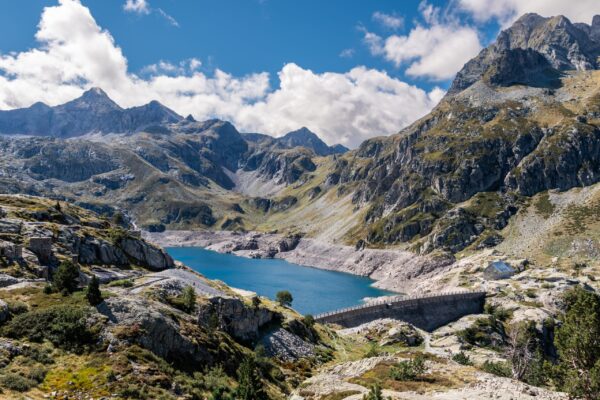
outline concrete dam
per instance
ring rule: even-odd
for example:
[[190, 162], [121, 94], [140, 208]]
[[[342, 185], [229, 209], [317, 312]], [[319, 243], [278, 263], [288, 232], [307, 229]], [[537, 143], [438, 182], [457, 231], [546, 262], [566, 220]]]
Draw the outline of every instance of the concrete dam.
[[402, 320], [426, 331], [431, 331], [469, 314], [483, 313], [486, 293], [482, 291], [465, 291], [418, 296], [400, 297], [388, 299], [373, 303], [320, 314], [315, 317], [316, 322], [335, 324], [345, 327], [354, 327], [377, 319], [388, 318]]

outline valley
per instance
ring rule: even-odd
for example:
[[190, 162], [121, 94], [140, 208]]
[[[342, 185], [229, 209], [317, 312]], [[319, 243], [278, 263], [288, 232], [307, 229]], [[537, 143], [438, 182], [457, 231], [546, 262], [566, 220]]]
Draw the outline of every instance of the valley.
[[[241, 132], [233, 123], [219, 119], [199, 120], [181, 115], [157, 101], [127, 108], [114, 102], [103, 89], [91, 86], [75, 99], [54, 107], [38, 102], [29, 107], [0, 111], [0, 398], [106, 399], [317, 400], [444, 399], [598, 399], [600, 380], [600, 210], [600, 15], [587, 25], [559, 16], [524, 14], [462, 67], [439, 103], [429, 113], [394, 134], [367, 139], [356, 148], [326, 143], [306, 126], [275, 137], [256, 132]], [[365, 304], [372, 307], [356, 318], [315, 318], [317, 314]]]

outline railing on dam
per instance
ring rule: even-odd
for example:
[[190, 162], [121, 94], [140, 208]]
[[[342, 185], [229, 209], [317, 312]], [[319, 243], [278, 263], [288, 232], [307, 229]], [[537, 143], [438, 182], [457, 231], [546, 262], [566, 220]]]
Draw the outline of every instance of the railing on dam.
[[429, 328], [440, 325], [444, 322], [459, 318], [464, 315], [475, 313], [482, 311], [486, 293], [482, 291], [457, 291], [453, 292], [407, 296], [397, 296], [358, 306], [332, 311], [315, 316], [315, 320], [322, 323], [336, 323], [346, 327], [353, 326], [379, 318], [396, 318]]

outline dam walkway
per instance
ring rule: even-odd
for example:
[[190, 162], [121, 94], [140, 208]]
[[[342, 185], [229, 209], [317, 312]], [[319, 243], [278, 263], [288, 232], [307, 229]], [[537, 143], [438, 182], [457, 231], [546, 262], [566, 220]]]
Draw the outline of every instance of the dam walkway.
[[483, 312], [486, 294], [484, 291], [462, 291], [416, 296], [398, 296], [366, 304], [325, 313], [315, 316], [315, 320], [320, 323], [336, 324], [346, 328], [353, 327], [378, 319], [387, 318], [402, 320], [426, 331], [431, 331], [469, 314], [477, 314]]

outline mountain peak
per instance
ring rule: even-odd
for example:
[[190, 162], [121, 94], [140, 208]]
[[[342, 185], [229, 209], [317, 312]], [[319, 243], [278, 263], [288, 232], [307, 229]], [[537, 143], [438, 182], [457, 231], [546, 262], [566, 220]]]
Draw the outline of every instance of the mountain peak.
[[[469, 87], [484, 77], [488, 73], [498, 69], [498, 63], [505, 61], [506, 56], [519, 58], [521, 62], [511, 66], [508, 76], [515, 75], [522, 81], [524, 77], [526, 82], [517, 82], [512, 77], [506, 85], [517, 83], [540, 82], [534, 75], [539, 74], [542, 67], [544, 74], [550, 76], [558, 74], [563, 71], [597, 69], [600, 65], [598, 61], [600, 54], [600, 29], [594, 24], [600, 24], [600, 18], [594, 17], [592, 26], [585, 24], [573, 24], [564, 16], [560, 15], [548, 18], [533, 13], [529, 13], [522, 16], [510, 27], [499, 34], [497, 40], [471, 60], [459, 71], [448, 92], [449, 96], [455, 94]], [[548, 66], [543, 66], [540, 59], [536, 59], [536, 53], [547, 60]], [[554, 79], [547, 80], [553, 84]]]
[[341, 147], [331, 147], [321, 140], [319, 136], [306, 127], [301, 127], [300, 129], [289, 132], [283, 136], [276, 139], [279, 143], [287, 147], [305, 147], [314, 151], [316, 155], [324, 156], [336, 153], [345, 152]]
[[93, 88], [86, 90], [80, 97], [57, 107], [58, 110], [88, 110], [96, 112], [106, 112], [116, 110], [122, 110], [122, 108], [116, 103], [99, 87], [93, 87]]

